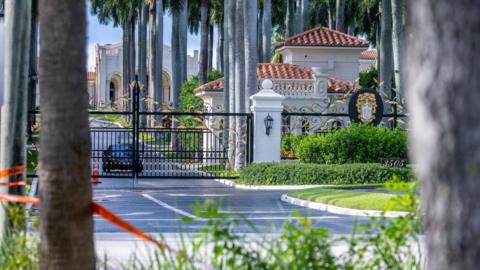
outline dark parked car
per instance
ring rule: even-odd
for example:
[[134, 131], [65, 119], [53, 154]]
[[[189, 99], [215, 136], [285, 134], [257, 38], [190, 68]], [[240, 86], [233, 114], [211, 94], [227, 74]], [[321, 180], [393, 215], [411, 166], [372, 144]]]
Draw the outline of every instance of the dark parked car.
[[106, 150], [103, 151], [102, 161], [103, 165], [102, 168], [104, 172], [109, 172], [113, 170], [134, 170], [137, 172], [143, 172], [143, 161], [139, 158], [137, 162], [138, 165], [137, 168], [134, 168], [133, 151], [133, 144], [114, 144], [109, 146]]

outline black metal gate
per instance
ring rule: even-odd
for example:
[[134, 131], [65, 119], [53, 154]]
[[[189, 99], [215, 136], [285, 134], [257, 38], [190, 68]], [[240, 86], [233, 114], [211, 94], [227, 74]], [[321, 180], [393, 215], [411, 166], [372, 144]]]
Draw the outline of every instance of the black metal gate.
[[[253, 160], [253, 125], [252, 114], [175, 112], [169, 112], [141, 111], [141, 103], [137, 84], [133, 92], [132, 112], [91, 112], [92, 167], [97, 169], [99, 177], [126, 178], [200, 178], [231, 177], [227, 170], [229, 159], [238, 149], [242, 149], [241, 153], [247, 164]], [[232, 120], [239, 124], [239, 129], [232, 130], [227, 127]], [[234, 140], [228, 137], [229, 133], [236, 136]]]

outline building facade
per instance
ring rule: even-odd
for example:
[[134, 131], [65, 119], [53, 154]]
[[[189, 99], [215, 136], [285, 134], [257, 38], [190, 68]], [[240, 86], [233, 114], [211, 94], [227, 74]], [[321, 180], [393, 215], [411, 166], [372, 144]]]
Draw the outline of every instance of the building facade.
[[[102, 45], [96, 44], [95, 49], [95, 71], [89, 73], [88, 80], [88, 86], [91, 106], [97, 108], [111, 108], [119, 104], [124, 95], [122, 72], [123, 68], [123, 53], [122, 42], [115, 44], [110, 44]], [[168, 104], [170, 99], [171, 91], [172, 58], [171, 49], [168, 45], [163, 45], [163, 101]], [[194, 51], [194, 56], [187, 55], [187, 78], [189, 79], [193, 76], [198, 74], [198, 51]], [[149, 90], [149, 96], [152, 97], [153, 93]], [[147, 58], [147, 64], [149, 63]]]

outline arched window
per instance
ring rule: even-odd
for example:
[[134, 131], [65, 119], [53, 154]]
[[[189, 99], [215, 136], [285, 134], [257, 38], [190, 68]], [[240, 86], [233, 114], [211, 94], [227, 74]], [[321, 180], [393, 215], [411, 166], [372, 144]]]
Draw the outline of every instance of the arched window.
[[115, 100], [115, 85], [112, 80], [111, 82], [110, 80], [109, 91], [109, 99], [112, 106], [113, 106], [113, 104]]

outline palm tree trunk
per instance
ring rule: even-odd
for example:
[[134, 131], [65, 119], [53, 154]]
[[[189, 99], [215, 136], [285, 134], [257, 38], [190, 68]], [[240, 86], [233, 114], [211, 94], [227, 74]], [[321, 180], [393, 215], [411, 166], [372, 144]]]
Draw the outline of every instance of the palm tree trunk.
[[180, 16], [180, 33], [179, 37], [180, 51], [180, 59], [181, 63], [180, 64], [181, 72], [180, 87], [187, 79], [187, 49], [188, 29], [187, 31], [188, 25], [188, 0], [183, 0], [183, 4]]
[[[155, 62], [154, 85], [154, 101], [156, 105], [155, 110], [157, 111], [162, 109], [165, 101], [163, 94], [163, 0], [156, 0], [155, 30]], [[161, 119], [155, 119], [158, 121]]]
[[208, 58], [207, 65], [207, 81], [208, 79], [208, 72], [210, 72], [213, 68], [213, 45], [214, 33], [213, 24], [212, 26], [209, 22], [208, 31], [209, 29], [208, 36], [208, 45], [207, 54]]
[[180, 36], [180, 15], [181, 11], [172, 10], [172, 33], [171, 40], [172, 62], [172, 82], [171, 87], [170, 102], [174, 109], [178, 109], [178, 103], [181, 84], [181, 59]]
[[[27, 115], [28, 79], [29, 67], [30, 35], [31, 1], [23, 1], [9, 0], [4, 2], [5, 8], [5, 37], [3, 45], [3, 70], [5, 75], [2, 88], [4, 92], [4, 98], [1, 115], [0, 160], [0, 164], [1, 168], [9, 168], [19, 166], [24, 166], [26, 163], [26, 140], [25, 133], [27, 125]], [[0, 243], [8, 225], [5, 204], [0, 207]], [[11, 188], [0, 186], [0, 194], [6, 194], [10, 193], [20, 195], [23, 193], [23, 188]], [[13, 182], [25, 179], [25, 173], [18, 175], [14, 175], [0, 179], [0, 182], [8, 181]]]
[[[236, 45], [235, 38], [236, 34], [235, 29], [236, 29], [235, 20], [236, 14], [235, 10], [236, 4], [236, 0], [225, 0], [229, 2], [228, 3], [228, 37], [227, 35], [228, 43], [229, 73], [229, 78], [228, 89], [224, 89], [224, 92], [229, 91], [229, 112], [232, 113], [236, 112], [235, 103], [235, 83], [236, 79], [235, 66], [235, 49]], [[234, 170], [235, 164], [235, 144], [236, 138], [235, 121], [235, 117], [229, 117], [229, 131], [228, 148], [229, 168]]]
[[[28, 93], [28, 110], [35, 110], [37, 97], [36, 98], [37, 82], [37, 69], [38, 63], [37, 59], [38, 51], [38, 0], [31, 0], [31, 8], [32, 10], [31, 15], [30, 32], [31, 30], [30, 39], [29, 67]], [[32, 134], [32, 128], [36, 121], [35, 114], [28, 114], [28, 121], [27, 128], [28, 128], [27, 132], [30, 137]]]
[[40, 154], [40, 197], [42, 204], [40, 215], [40, 269], [48, 270], [63, 269], [95, 269], [95, 259], [93, 235], [92, 192], [90, 181], [90, 136], [88, 118], [88, 100], [86, 68], [86, 1], [42, 0], [40, 4], [40, 59], [39, 63], [40, 79], [40, 102], [42, 111], [40, 145], [42, 146]]
[[[134, 16], [132, 11], [130, 11], [129, 22], [129, 40], [128, 38], [129, 44], [129, 83], [135, 81], [136, 75], [136, 68], [135, 37], [135, 16]], [[133, 107], [133, 92], [128, 88], [129, 97], [129, 101], [128, 103], [130, 107], [128, 108], [132, 109]]]
[[479, 222], [480, 216], [479, 198], [480, 131], [480, 64], [479, 46], [480, 42], [480, 2], [476, 1], [424, 0], [422, 1], [407, 1], [409, 14], [407, 29], [408, 36], [407, 47], [407, 85], [411, 116], [410, 150], [413, 157], [421, 186], [420, 192], [422, 201], [426, 252], [426, 270], [446, 270], [477, 269], [480, 262]]
[[[235, 103], [236, 113], [245, 113], [245, 54], [244, 50], [245, 46], [244, 21], [244, 10], [245, 0], [237, 0], [235, 9], [236, 13], [235, 27], [236, 31], [235, 40]], [[245, 164], [245, 149], [243, 140], [244, 130], [244, 122], [242, 117], [237, 116], [236, 123], [236, 131], [237, 135], [235, 143], [236, 144], [235, 161], [235, 170], [240, 170]]]
[[295, 35], [301, 31], [302, 23], [302, 15], [301, 10], [302, 0], [296, 0], [295, 3], [295, 15], [294, 30]]
[[200, 53], [199, 76], [199, 81], [200, 85], [205, 84], [207, 79], [208, 59], [208, 4], [208, 0], [201, 0], [201, 8], [200, 6], [201, 13], [200, 32], [201, 30]]
[[[381, 5], [381, 30], [380, 39], [381, 41], [379, 54], [380, 56], [379, 63], [380, 61], [380, 71], [379, 69], [381, 88], [380, 86], [381, 91], [386, 98], [392, 100], [392, 86], [393, 64], [392, 34], [392, 19], [391, 0], [382, 0]], [[385, 109], [386, 113], [391, 113], [391, 106], [387, 101], [385, 104]]]
[[263, 15], [263, 61], [266, 62], [270, 62], [272, 55], [271, 56], [272, 50], [272, 45], [271, 41], [272, 31], [271, 5], [271, 0], [264, 0]]
[[404, 78], [404, 66], [403, 61], [404, 57], [405, 37], [405, 20], [404, 16], [405, 12], [405, 2], [402, 0], [392, 0], [392, 17], [393, 29], [392, 36], [394, 64], [395, 83], [396, 93], [396, 99], [399, 104], [404, 104], [403, 100], [405, 95], [404, 94], [403, 84]]
[[130, 60], [129, 55], [130, 49], [129, 51], [130, 44], [129, 46], [130, 29], [128, 19], [122, 24], [122, 77], [123, 89], [122, 106], [123, 110], [127, 111], [129, 107], [128, 102], [124, 99], [128, 100], [129, 94], [129, 77], [130, 79], [129, 70], [130, 72], [129, 65]]
[[[149, 62], [148, 66], [149, 70], [148, 83], [148, 98], [149, 96], [148, 110], [151, 111], [155, 110], [155, 105], [154, 101], [155, 93], [154, 95], [155, 89], [155, 83], [156, 65], [155, 61], [156, 47], [156, 40], [155, 17], [155, 2], [151, 2], [149, 6], [149, 18], [148, 27], [149, 31], [148, 56], [148, 62]], [[149, 120], [149, 125], [152, 126], [152, 117]]]
[[250, 96], [257, 92], [257, 48], [257, 35], [256, 31], [257, 27], [257, 21], [248, 18], [257, 17], [258, 9], [257, 0], [244, 0], [245, 2], [244, 16], [245, 50], [244, 54], [246, 71], [245, 84], [246, 84], [244, 98], [245, 102], [246, 112], [250, 111], [249, 105], [250, 101]]
[[309, 4], [309, 0], [302, 0], [301, 9], [301, 28], [300, 32], [302, 32], [308, 30], [310, 26], [310, 17]]
[[347, 0], [337, 0], [336, 3], [336, 30], [341, 32], [345, 33], [345, 1]]
[[286, 37], [290, 37], [294, 35], [295, 31], [294, 30], [295, 12], [294, 7], [295, 9], [295, 0], [287, 0], [287, 4], [286, 21]]
[[[224, 34], [223, 43], [223, 63], [224, 85], [224, 96], [223, 107], [225, 113], [231, 113], [229, 104], [230, 94], [229, 90], [230, 88], [230, 70], [229, 65], [230, 67], [229, 49], [231, 45], [228, 38], [229, 24], [228, 18], [230, 10], [230, 0], [224, 0], [224, 17], [222, 29]], [[229, 137], [230, 131], [229, 132], [230, 121], [230, 117], [224, 117], [223, 145], [227, 149], [229, 149], [228, 144]]]
[[218, 33], [217, 46], [217, 56], [216, 60], [217, 64], [216, 65], [217, 69], [220, 73], [224, 73], [224, 53], [223, 55], [224, 48], [223, 50], [224, 44], [224, 31], [223, 26], [221, 23], [217, 28]]
[[263, 63], [264, 62], [263, 57], [263, 8], [262, 10], [259, 6], [257, 17], [257, 42], [257, 58], [259, 63]]
[[[146, 111], [146, 103], [148, 91], [147, 72], [147, 37], [148, 15], [148, 4], [142, 3], [139, 8], [140, 10], [139, 33], [138, 49], [139, 57], [138, 61], [139, 81], [143, 87], [141, 88], [140, 93], [140, 111]], [[145, 127], [146, 123], [146, 116], [142, 115], [139, 120], [140, 120], [139, 127]]]

